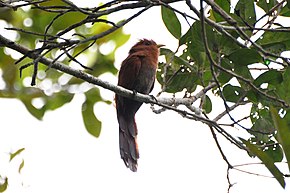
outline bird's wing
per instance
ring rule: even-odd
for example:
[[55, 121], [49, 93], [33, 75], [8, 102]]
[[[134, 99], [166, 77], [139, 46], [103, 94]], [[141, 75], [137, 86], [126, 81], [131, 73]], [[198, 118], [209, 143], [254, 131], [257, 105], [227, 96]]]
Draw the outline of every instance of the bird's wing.
[[134, 89], [133, 86], [138, 76], [139, 72], [141, 68], [141, 59], [139, 55], [131, 55], [125, 59], [122, 64], [121, 68], [119, 72], [119, 78], [118, 85], [119, 85], [125, 88], [132, 90]]

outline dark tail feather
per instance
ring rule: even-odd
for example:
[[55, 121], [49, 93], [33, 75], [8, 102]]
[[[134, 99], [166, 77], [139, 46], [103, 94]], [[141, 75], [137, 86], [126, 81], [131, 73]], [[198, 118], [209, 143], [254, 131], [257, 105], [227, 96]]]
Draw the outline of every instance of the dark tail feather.
[[136, 172], [137, 170], [137, 161], [139, 157], [139, 154], [137, 142], [137, 127], [135, 122], [134, 115], [133, 116], [125, 117], [121, 115], [118, 115], [119, 127], [119, 140], [120, 154], [125, 164], [131, 171]]

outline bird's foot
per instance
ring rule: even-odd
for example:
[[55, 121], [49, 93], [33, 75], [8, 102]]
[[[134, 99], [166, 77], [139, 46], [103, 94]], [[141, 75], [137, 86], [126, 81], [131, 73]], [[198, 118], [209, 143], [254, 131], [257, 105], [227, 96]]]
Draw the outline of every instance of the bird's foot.
[[133, 94], [133, 96], [136, 96], [137, 95], [137, 91], [136, 90], [132, 90]]
[[149, 95], [153, 101], [154, 100], [157, 104], [158, 101], [156, 97], [152, 95]]

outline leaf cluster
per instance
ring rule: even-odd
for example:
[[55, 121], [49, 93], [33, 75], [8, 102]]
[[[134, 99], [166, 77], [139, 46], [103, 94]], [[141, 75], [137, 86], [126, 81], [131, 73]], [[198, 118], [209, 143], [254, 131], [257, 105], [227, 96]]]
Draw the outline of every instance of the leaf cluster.
[[[212, 5], [212, 9], [199, 11], [189, 1], [185, 1], [189, 7], [199, 18], [192, 22], [193, 17], [188, 14], [181, 13], [175, 8], [165, 4], [161, 7], [162, 18], [166, 28], [180, 43], [176, 52], [166, 49], [161, 49], [161, 55], [165, 56], [165, 63], [160, 63], [157, 79], [162, 86], [164, 92], [175, 93], [184, 91], [184, 96], [190, 98], [200, 91], [215, 82], [216, 86], [211, 89], [211, 94], [204, 93], [204, 97], [200, 99], [200, 105], [206, 114], [210, 114], [215, 105], [210, 96], [214, 95], [222, 99], [224, 104], [224, 111], [213, 120], [218, 120], [226, 115], [230, 118], [230, 122], [224, 125], [246, 129], [251, 137], [247, 140], [241, 139], [242, 144], [246, 147], [250, 156], [257, 156], [270, 171], [283, 187], [285, 187], [285, 175], [273, 163], [285, 160], [290, 162], [289, 155], [290, 150], [287, 144], [290, 139], [290, 126], [289, 97], [290, 81], [289, 56], [285, 57], [284, 52], [289, 50], [290, 42], [290, 33], [283, 23], [274, 23], [279, 16], [289, 17], [289, 2], [281, 2], [274, 0], [267, 1], [239, 0], [236, 5], [231, 5], [229, 1], [218, 0], [214, 1], [201, 1], [200, 7], [206, 4]], [[236, 116], [232, 115], [234, 110], [246, 104], [251, 107], [250, 112], [244, 112]], [[181, 33], [181, 19], [189, 25], [186, 33]], [[262, 9], [264, 13], [262, 16], [257, 16], [256, 9]], [[246, 121], [250, 122], [252, 127], [246, 127], [242, 124]], [[279, 109], [279, 114], [273, 109]]]

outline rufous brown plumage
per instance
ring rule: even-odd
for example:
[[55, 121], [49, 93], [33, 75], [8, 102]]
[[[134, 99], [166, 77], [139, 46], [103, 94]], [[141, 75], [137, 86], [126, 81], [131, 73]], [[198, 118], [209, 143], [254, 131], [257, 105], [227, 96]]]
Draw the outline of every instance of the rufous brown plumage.
[[[123, 61], [119, 72], [118, 81], [118, 85], [130, 90], [144, 94], [148, 94], [152, 91], [155, 81], [156, 71], [158, 64], [159, 48], [163, 45], [158, 45], [152, 40], [143, 39], [138, 42], [130, 49], [128, 57]], [[117, 117], [119, 125], [119, 142], [120, 154], [126, 166], [130, 168], [133, 172], [137, 171], [137, 161], [139, 157], [139, 153], [137, 143], [137, 134], [138, 132], [135, 120], [135, 115], [142, 103], [129, 98], [124, 97], [116, 95], [115, 99], [116, 101]]]

